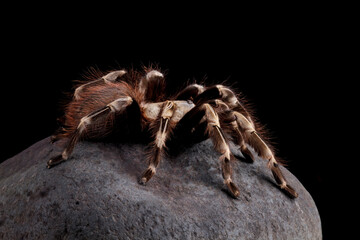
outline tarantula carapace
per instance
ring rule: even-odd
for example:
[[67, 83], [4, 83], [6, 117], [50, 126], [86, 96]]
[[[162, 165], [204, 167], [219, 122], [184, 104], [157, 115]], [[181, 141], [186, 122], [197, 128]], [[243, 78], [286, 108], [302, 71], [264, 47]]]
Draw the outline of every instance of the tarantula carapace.
[[144, 72], [119, 70], [114, 71], [83, 84], [76, 88], [72, 101], [66, 106], [63, 127], [52, 136], [53, 141], [63, 138], [68, 139], [65, 148], [61, 154], [50, 159], [47, 164], [48, 168], [58, 164], [68, 159], [78, 141], [82, 139], [101, 139], [111, 135], [125, 136], [127, 138], [140, 138], [145, 133], [151, 132], [152, 145], [147, 168], [143, 173], [139, 181], [142, 185], [147, 183], [154, 175], [166, 148], [168, 141], [172, 136], [176, 138], [181, 135], [185, 140], [199, 134], [205, 138], [211, 138], [215, 149], [220, 155], [219, 159], [221, 164], [222, 174], [224, 181], [233, 197], [238, 197], [240, 193], [233, 180], [230, 162], [234, 157], [228, 143], [233, 142], [239, 146], [244, 157], [253, 162], [255, 157], [249, 147], [253, 149], [260, 157], [268, 161], [268, 165], [277, 183], [290, 197], [298, 197], [297, 193], [286, 181], [279, 167], [279, 162], [275, 158], [272, 148], [259, 136], [257, 124], [241, 99], [228, 87], [221, 85], [206, 87], [196, 84], [189, 85], [174, 97], [165, 100], [165, 79], [163, 74], [158, 70], [150, 68], [144, 68]]

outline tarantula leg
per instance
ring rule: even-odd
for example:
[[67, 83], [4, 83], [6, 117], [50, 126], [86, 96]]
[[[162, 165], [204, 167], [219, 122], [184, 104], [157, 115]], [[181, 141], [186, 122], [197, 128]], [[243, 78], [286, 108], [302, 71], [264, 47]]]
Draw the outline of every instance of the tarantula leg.
[[[156, 145], [153, 150], [152, 156], [150, 158], [149, 165], [148, 167], [142, 175], [141, 179], [140, 180], [140, 184], [144, 184], [150, 180], [156, 172], [156, 168], [157, 168], [160, 162], [161, 157], [163, 149], [163, 147], [161, 144], [160, 146]], [[156, 142], [163, 141], [162, 139], [165, 137], [164, 131], [165, 133], [166, 131], [165, 127], [161, 132], [161, 135], [164, 135], [158, 138], [160, 139], [156, 139]], [[166, 123], [168, 120], [169, 119], [165, 119]], [[163, 119], [161, 119], [161, 122], [163, 122]]]
[[205, 91], [201, 92], [200, 94], [195, 97], [194, 102], [196, 104], [201, 104], [208, 101], [218, 99], [222, 98], [221, 97], [221, 93], [219, 89], [215, 86], [210, 86], [212, 87], [207, 87]]
[[285, 178], [282, 173], [277, 163], [274, 163], [272, 167], [271, 168], [272, 173], [274, 177], [274, 178], [279, 185], [281, 189], [283, 189], [288, 196], [292, 198], [296, 198], [298, 197], [298, 193], [288, 184], [286, 183]]
[[248, 120], [245, 116], [238, 112], [233, 112], [236, 118], [237, 127], [242, 133], [247, 143], [254, 148], [254, 150], [258, 153], [261, 158], [268, 160], [268, 168], [271, 170], [276, 182], [289, 196], [295, 198], [299, 196], [292, 187], [287, 184], [286, 180], [281, 171], [279, 167], [279, 164], [270, 148], [261, 138], [255, 130], [252, 123]]
[[126, 71], [124, 70], [119, 70], [117, 71], [113, 71], [104, 76], [99, 79], [86, 83], [80, 86], [75, 89], [74, 96], [75, 100], [78, 100], [81, 96], [82, 91], [87, 87], [91, 86], [92, 85], [97, 84], [102, 82], [107, 83], [117, 81], [115, 80], [126, 74]]
[[156, 173], [156, 169], [158, 166], [160, 162], [163, 152], [165, 145], [165, 143], [168, 137], [170, 130], [171, 126], [170, 125], [171, 117], [173, 116], [174, 110], [174, 103], [171, 101], [167, 101], [164, 105], [160, 117], [160, 121], [158, 126], [157, 127], [157, 131], [155, 135], [154, 148], [151, 156], [150, 157], [149, 163], [148, 167], [142, 175], [142, 176], [139, 182], [142, 184], [144, 184], [150, 180], [152, 176]]
[[252, 123], [252, 121], [250, 115], [246, 109], [243, 105], [239, 100], [235, 93], [227, 87], [226, 87], [222, 85], [216, 85], [207, 88], [204, 90], [197, 93], [199, 94], [194, 97], [194, 103], [199, 104], [206, 102], [210, 100], [221, 99], [231, 110], [240, 112], [241, 113]]
[[[210, 104], [206, 103], [206, 104], [197, 105], [185, 114], [181, 119], [177, 125], [174, 132], [175, 137], [181, 135], [180, 139], [185, 140], [193, 136], [194, 133], [200, 131], [204, 136], [209, 136], [212, 140], [215, 150], [221, 154], [219, 158], [221, 164], [222, 174], [224, 181], [233, 197], [238, 197], [240, 193], [239, 189], [237, 188], [232, 179], [232, 171], [230, 161], [233, 156], [230, 151], [230, 147], [227, 142], [226, 138], [221, 128], [218, 115]], [[203, 127], [205, 123], [206, 133], [202, 131]]]
[[81, 118], [80, 122], [72, 135], [67, 143], [67, 144], [61, 155], [56, 156], [52, 158], [48, 161], [47, 166], [49, 168], [62, 162], [67, 160], [72, 152], [76, 144], [80, 138], [87, 129], [89, 127], [95, 122], [99, 119], [111, 113], [113, 114], [120, 113], [126, 109], [133, 101], [131, 97], [127, 96], [122, 98], [117, 99], [104, 107], [97, 110]]
[[140, 93], [144, 96], [145, 101], [152, 102], [159, 102], [162, 98], [164, 96], [165, 88], [165, 80], [164, 75], [160, 72], [156, 70], [152, 70], [146, 73], [146, 74], [141, 80], [139, 84], [139, 89]]
[[235, 93], [227, 87], [226, 87], [222, 85], [216, 85], [219, 91], [221, 96], [221, 100], [229, 106], [231, 110], [236, 111], [241, 113], [251, 122], [252, 122], [250, 116], [250, 115], [242, 104], [239, 100]]
[[189, 100], [194, 101], [195, 98], [205, 90], [205, 87], [202, 86], [197, 84], [193, 84], [186, 87], [186, 88], [179, 93], [176, 97], [177, 100]]
[[221, 161], [222, 174], [224, 181], [231, 193], [235, 198], [239, 196], [240, 193], [239, 190], [233, 182], [232, 177], [232, 171], [230, 163], [231, 157], [232, 155], [224, 134], [220, 126], [219, 118], [217, 114], [213, 108], [208, 104], [204, 104], [203, 106], [205, 109], [205, 115], [207, 122], [207, 130], [211, 139], [212, 139], [215, 149], [222, 155], [219, 157], [220, 163]]
[[235, 133], [234, 136], [237, 141], [238, 146], [240, 146], [240, 150], [244, 157], [245, 161], [249, 163], [253, 163], [255, 161], [255, 157], [248, 148], [245, 143], [243, 135], [236, 125], [236, 122], [232, 122], [232, 126], [231, 127], [233, 132]]
[[[251, 152], [247, 147], [245, 143], [243, 135], [239, 129], [236, 123], [236, 117], [233, 112], [234, 111], [230, 110], [229, 106], [222, 101], [222, 100], [217, 99], [208, 103], [215, 109], [219, 115], [221, 121], [225, 128], [226, 129], [230, 128], [231, 129], [230, 134], [231, 135], [233, 139], [231, 140], [235, 141], [240, 148], [240, 150], [246, 162], [252, 162], [256, 159], [255, 158]], [[233, 153], [233, 155], [240, 158], [241, 157]]]

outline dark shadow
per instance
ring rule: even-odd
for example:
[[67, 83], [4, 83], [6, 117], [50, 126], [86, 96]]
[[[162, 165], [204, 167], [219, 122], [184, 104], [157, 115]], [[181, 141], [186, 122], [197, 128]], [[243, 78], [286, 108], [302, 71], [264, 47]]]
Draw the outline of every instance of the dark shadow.
[[245, 154], [243, 155], [245, 156], [243, 156], [233, 153], [233, 156], [238, 160], [245, 163], [252, 164], [255, 162], [251, 159], [251, 157]]
[[239, 198], [234, 197], [231, 193], [227, 188], [222, 188], [221, 191], [226, 194], [229, 199], [232, 200], [239, 200]]

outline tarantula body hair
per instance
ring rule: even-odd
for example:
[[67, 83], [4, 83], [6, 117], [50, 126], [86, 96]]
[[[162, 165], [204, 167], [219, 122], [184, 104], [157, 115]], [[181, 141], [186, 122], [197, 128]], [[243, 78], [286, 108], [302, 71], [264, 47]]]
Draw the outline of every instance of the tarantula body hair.
[[[125, 125], [132, 124], [134, 121], [126, 121], [129, 117], [134, 120], [138, 117], [130, 114], [123, 114], [122, 118], [116, 118], [120, 121], [116, 126], [114, 121], [117, 115], [122, 113], [115, 110], [121, 106], [122, 102], [128, 103], [130, 104], [134, 102], [132, 106], [135, 110], [130, 112], [136, 113], [136, 102], [137, 97], [130, 85], [124, 82], [117, 82], [119, 83], [93, 84], [89, 85], [84, 89], [82, 89], [81, 94], [74, 98], [67, 106], [65, 110], [66, 113], [64, 119], [62, 136], [57, 137], [70, 137], [77, 129], [83, 139], [100, 139], [106, 137], [111, 133]], [[114, 114], [102, 114], [104, 113], [116, 113]]]
[[268, 167], [271, 171], [277, 184], [288, 195], [293, 198], [298, 196], [295, 190], [288, 184], [279, 167], [281, 163], [275, 155], [273, 148], [264, 137], [265, 132], [254, 116], [253, 112], [244, 99], [228, 87], [220, 84], [208, 87], [200, 84], [190, 84], [177, 94], [172, 97], [166, 96], [165, 77], [159, 69], [150, 67], [140, 71], [115, 70], [104, 74], [95, 73], [95, 77], [77, 86], [70, 102], [66, 105], [63, 120], [63, 125], [51, 138], [53, 142], [65, 138], [66, 143], [62, 153], [50, 159], [47, 164], [48, 169], [69, 159], [74, 148], [80, 140], [103, 140], [114, 137], [128, 141], [132, 140], [144, 142], [148, 142], [147, 167], [138, 182], [145, 185], [154, 175], [165, 153], [183, 142], [192, 144], [209, 138], [213, 141], [214, 148], [219, 154], [219, 160], [224, 182], [232, 196], [236, 198], [241, 194], [234, 181], [231, 164], [235, 164], [234, 159], [240, 157], [232, 152], [230, 145], [237, 146], [245, 158], [250, 162], [255, 160], [254, 152], [262, 158], [268, 161]]

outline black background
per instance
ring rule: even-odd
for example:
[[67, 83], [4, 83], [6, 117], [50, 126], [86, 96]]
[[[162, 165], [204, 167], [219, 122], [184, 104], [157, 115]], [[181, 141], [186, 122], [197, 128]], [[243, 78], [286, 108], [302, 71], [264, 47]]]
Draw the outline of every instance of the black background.
[[72, 90], [72, 81], [78, 79], [91, 67], [107, 70], [118, 68], [140, 68], [154, 62], [167, 72], [167, 80], [172, 91], [179, 89], [190, 79], [205, 80], [209, 84], [225, 81], [242, 92], [255, 107], [259, 121], [267, 126], [275, 140], [279, 156], [288, 161], [288, 168], [303, 184], [313, 197], [318, 207], [322, 222], [324, 239], [330, 239], [338, 229], [333, 217], [334, 211], [333, 198], [328, 198], [335, 181], [332, 174], [335, 160], [327, 150], [337, 146], [332, 144], [333, 136], [328, 127], [328, 117], [331, 110], [337, 111], [337, 101], [334, 97], [334, 82], [338, 82], [342, 73], [341, 64], [342, 47], [339, 47], [338, 37], [342, 30], [333, 16], [317, 15], [318, 11], [290, 12], [284, 15], [270, 14], [262, 18], [258, 15], [244, 17], [239, 13], [207, 14], [194, 21], [183, 14], [178, 15], [177, 21], [169, 21], [167, 16], [161, 15], [154, 19], [148, 17], [135, 21], [134, 16], [112, 20], [111, 23], [101, 24], [96, 14], [88, 19], [69, 20], [64, 12], [54, 17], [50, 14], [36, 16], [31, 14], [20, 21], [3, 29], [1, 89], [2, 146], [0, 162], [18, 153], [38, 141], [52, 134], [56, 127], [56, 118], [61, 115], [60, 102], [64, 93]]

